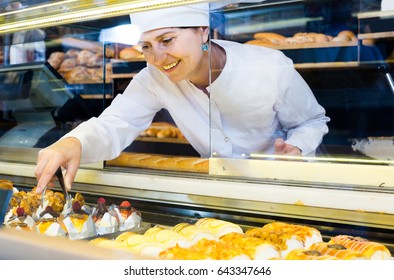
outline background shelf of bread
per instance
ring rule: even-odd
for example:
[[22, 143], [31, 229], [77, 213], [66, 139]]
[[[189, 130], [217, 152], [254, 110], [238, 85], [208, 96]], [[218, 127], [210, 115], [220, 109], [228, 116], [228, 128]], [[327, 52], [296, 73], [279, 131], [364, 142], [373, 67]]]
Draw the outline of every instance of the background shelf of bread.
[[353, 32], [349, 30], [344, 30], [340, 32], [335, 37], [321, 33], [309, 32], [303, 32], [297, 33], [290, 37], [287, 37], [277, 33], [269, 32], [260, 32], [253, 34], [253, 40], [245, 42], [245, 44], [249, 44], [267, 47], [284, 50], [289, 49], [316, 48], [341, 47], [353, 46], [357, 46], [358, 42], [357, 36]]
[[[107, 62], [107, 59], [115, 57], [115, 52], [113, 48], [109, 46], [103, 47], [103, 45], [98, 43], [89, 41], [72, 38], [65, 38], [52, 43], [52, 44], [59, 43], [65, 51], [55, 51], [50, 54], [47, 61], [69, 84], [83, 84], [102, 83], [105, 75], [106, 79], [106, 83], [110, 82], [110, 75], [112, 72], [112, 67], [111, 63]], [[104, 53], [104, 48], [105, 50], [105, 56]]]
[[144, 59], [142, 53], [137, 46], [133, 46], [121, 44], [109, 44], [105, 45], [95, 42], [73, 38], [64, 38], [51, 43], [54, 46], [61, 45], [64, 51], [54, 51], [49, 55], [48, 62], [69, 84], [79, 84], [102, 83], [105, 75], [106, 83], [110, 83], [114, 76], [112, 72], [112, 66], [114, 62], [125, 61], [143, 61]]
[[180, 130], [174, 125], [170, 123], [166, 122], [152, 122], [149, 128], [140, 133], [140, 136], [136, 139], [140, 141], [157, 142], [172, 143], [189, 144], [189, 143], [184, 136]]

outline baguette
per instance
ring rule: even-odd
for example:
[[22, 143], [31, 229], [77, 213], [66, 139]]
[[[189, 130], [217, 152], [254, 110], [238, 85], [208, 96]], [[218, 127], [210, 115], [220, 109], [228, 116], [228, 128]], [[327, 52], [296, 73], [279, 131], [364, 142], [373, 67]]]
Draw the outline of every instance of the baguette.
[[106, 162], [108, 166], [129, 167], [143, 168], [152, 169], [162, 170], [177, 171], [183, 171], [203, 173], [209, 173], [209, 160], [196, 157], [176, 157], [161, 155], [153, 154], [139, 153], [123, 152], [121, 155], [114, 159]]

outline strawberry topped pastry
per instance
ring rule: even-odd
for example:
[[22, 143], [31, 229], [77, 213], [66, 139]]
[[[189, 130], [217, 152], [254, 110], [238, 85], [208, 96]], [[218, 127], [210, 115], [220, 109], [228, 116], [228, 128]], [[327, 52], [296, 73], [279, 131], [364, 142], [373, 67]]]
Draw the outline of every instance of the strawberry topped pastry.
[[132, 207], [130, 202], [128, 201], [124, 201], [116, 208], [115, 206], [115, 211], [117, 211], [119, 219], [119, 230], [122, 231], [135, 228], [139, 228], [141, 225], [141, 215], [136, 209]]

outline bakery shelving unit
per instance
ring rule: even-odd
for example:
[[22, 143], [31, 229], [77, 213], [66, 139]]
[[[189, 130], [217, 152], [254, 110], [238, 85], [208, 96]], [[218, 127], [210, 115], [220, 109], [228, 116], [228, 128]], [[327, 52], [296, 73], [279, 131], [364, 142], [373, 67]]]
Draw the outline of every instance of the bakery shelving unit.
[[380, 55], [379, 59], [373, 58], [362, 60], [361, 63], [368, 64], [383, 64], [390, 65], [394, 63], [394, 31], [391, 29], [394, 24], [394, 11], [382, 11], [380, 12], [376, 12], [362, 13], [358, 14], [359, 26], [359, 32], [358, 37], [361, 42], [363, 46], [369, 46], [374, 48], [378, 51]]

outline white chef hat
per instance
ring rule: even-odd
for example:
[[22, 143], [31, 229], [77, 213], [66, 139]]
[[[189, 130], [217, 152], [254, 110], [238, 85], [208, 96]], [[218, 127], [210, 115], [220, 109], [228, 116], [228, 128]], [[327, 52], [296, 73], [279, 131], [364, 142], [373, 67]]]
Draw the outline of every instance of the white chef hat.
[[130, 15], [131, 23], [137, 25], [141, 33], [152, 30], [161, 28], [174, 27], [188, 27], [209, 26], [209, 3], [199, 3], [201, 4], [196, 4], [151, 10], [148, 11], [135, 13]]

